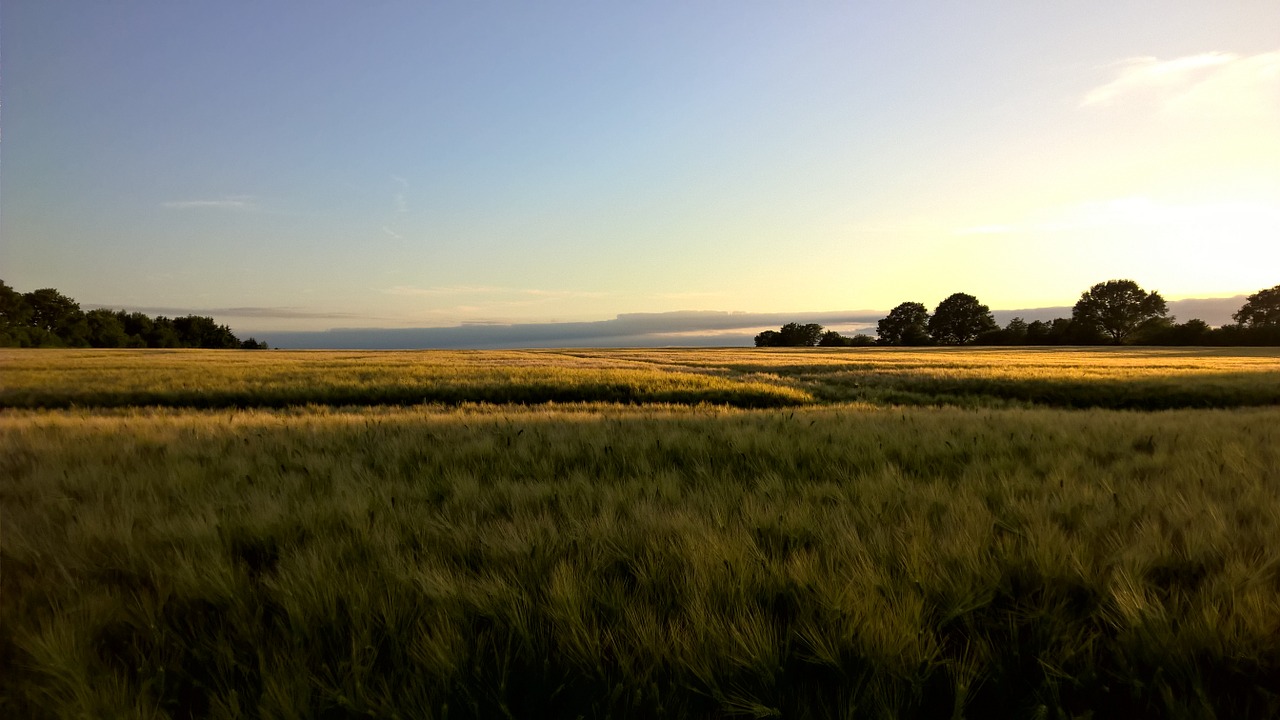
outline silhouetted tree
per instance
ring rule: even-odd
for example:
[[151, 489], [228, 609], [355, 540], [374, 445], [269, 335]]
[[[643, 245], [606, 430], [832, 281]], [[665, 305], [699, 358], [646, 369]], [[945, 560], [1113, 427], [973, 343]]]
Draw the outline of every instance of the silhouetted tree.
[[0, 279], [0, 328], [22, 327], [30, 324], [31, 312], [23, 295], [17, 292]]
[[84, 347], [191, 347], [237, 349], [265, 349], [268, 344], [252, 339], [241, 342], [227, 326], [217, 324], [212, 318], [192, 315], [172, 320], [163, 316], [152, 318], [142, 313], [100, 309], [83, 312], [75, 301], [50, 287], [20, 295], [0, 279], [0, 346], [16, 347], [63, 346]]
[[1147, 293], [1132, 280], [1112, 280], [1095, 285], [1083, 294], [1073, 309], [1073, 320], [1078, 323], [1095, 326], [1108, 335], [1114, 343], [1120, 344], [1145, 322], [1168, 314], [1165, 300], [1156, 292]]
[[1024, 344], [1027, 339], [1029, 325], [1020, 317], [1013, 317], [1004, 329], [1010, 344]]
[[816, 346], [823, 332], [823, 327], [815, 323], [804, 324], [796, 323], [788, 323], [779, 328], [783, 346]]
[[30, 311], [30, 322], [33, 326], [49, 332], [55, 332], [59, 328], [79, 320], [83, 314], [78, 304], [70, 298], [51, 288], [46, 288], [28, 292], [23, 296], [26, 304]]
[[875, 345], [876, 341], [874, 337], [864, 334], [856, 334], [851, 337], [844, 336], [836, 331], [832, 330], [823, 333], [818, 343], [819, 346], [828, 347], [857, 347]]
[[227, 326], [217, 324], [213, 318], [203, 316], [189, 315], [173, 319], [173, 325], [181, 345], [187, 347], [194, 347], [210, 349], [235, 349], [240, 347], [240, 342], [234, 335]]
[[1280, 325], [1260, 325], [1248, 326], [1237, 324], [1221, 326], [1211, 332], [1207, 339], [1208, 344], [1223, 346], [1280, 346]]
[[823, 333], [819, 340], [818, 345], [822, 347], [839, 347], [848, 345], [848, 339], [842, 336], [838, 331], [830, 330]]
[[927, 308], [920, 302], [904, 302], [897, 306], [884, 318], [877, 323], [877, 333], [882, 344], [895, 345], [924, 345], [929, 343], [928, 326], [930, 318]]
[[1213, 330], [1204, 320], [1194, 318], [1172, 328], [1177, 345], [1196, 345], [1203, 344]]
[[970, 343], [982, 334], [998, 328], [987, 306], [980, 303], [976, 297], [963, 293], [955, 293], [942, 301], [935, 310], [928, 323], [928, 330], [935, 342], [948, 345], [960, 345]]
[[1073, 344], [1078, 334], [1077, 329], [1079, 325], [1069, 318], [1056, 318], [1050, 322], [1048, 336], [1049, 344], [1061, 345], [1066, 344]]
[[28, 347], [33, 344], [31, 335], [33, 330], [30, 323], [31, 313], [24, 296], [0, 280], [0, 346], [9, 347]]
[[1028, 324], [1019, 317], [1014, 317], [1003, 330], [999, 328], [982, 333], [974, 340], [975, 344], [984, 345], [1002, 345], [1007, 346], [1027, 344]]
[[181, 339], [175, 327], [174, 320], [160, 314], [152, 320], [149, 333], [146, 337], [148, 347], [157, 348], [171, 348], [182, 347]]
[[116, 313], [129, 339], [129, 347], [140, 347], [165, 348], [179, 346], [178, 338], [171, 321], [167, 317], [161, 316], [153, 318], [140, 312], [128, 312], [121, 310]]
[[760, 347], [788, 347], [811, 346], [817, 345], [823, 333], [823, 327], [818, 324], [812, 324], [789, 323], [782, 326], [778, 332], [770, 330], [759, 333], [755, 338], [755, 346]]
[[130, 313], [123, 310], [117, 310], [113, 313], [119, 323], [126, 337], [125, 347], [135, 347], [144, 348], [148, 346], [143, 336], [143, 328], [151, 326], [151, 319], [142, 313]]
[[766, 330], [756, 335], [754, 341], [756, 347], [774, 347], [781, 346], [781, 335], [778, 331]]
[[1170, 321], [1166, 321], [1159, 326], [1151, 325], [1140, 330], [1134, 335], [1138, 343], [1156, 345], [1202, 345], [1211, 344], [1213, 329], [1201, 319], [1193, 319], [1181, 324], [1175, 324]]
[[43, 288], [24, 294], [23, 298], [30, 311], [29, 324], [43, 333], [39, 344], [65, 345], [74, 347], [87, 345], [88, 328], [83, 312], [75, 301], [52, 288]]
[[1249, 327], [1280, 326], [1280, 284], [1272, 288], [1263, 290], [1247, 297], [1246, 301], [1242, 306], [1232, 317], [1239, 325]]
[[1142, 322], [1130, 335], [1126, 340], [1131, 344], [1146, 345], [1163, 344], [1163, 339], [1168, 337], [1176, 330], [1175, 317], [1153, 317]]
[[1051, 340], [1050, 336], [1051, 328], [1050, 323], [1038, 320], [1027, 324], [1025, 341], [1028, 345], [1045, 345], [1050, 344]]
[[125, 332], [123, 324], [114, 311], [102, 309], [95, 309], [84, 314], [88, 330], [87, 339], [90, 346], [98, 348], [115, 348], [128, 346], [130, 338]]
[[1051, 326], [1051, 337], [1055, 338], [1053, 344], [1066, 345], [1099, 345], [1109, 343], [1109, 338], [1097, 324], [1089, 322], [1078, 322], [1070, 318], [1055, 318]]

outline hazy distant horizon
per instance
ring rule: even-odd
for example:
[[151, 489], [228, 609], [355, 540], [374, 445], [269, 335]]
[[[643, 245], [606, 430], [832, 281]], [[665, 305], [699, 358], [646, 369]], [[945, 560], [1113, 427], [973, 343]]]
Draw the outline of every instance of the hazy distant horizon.
[[[575, 347], [587, 348], [751, 346], [756, 333], [790, 322], [816, 323], [847, 336], [861, 333], [876, 336], [876, 324], [887, 311], [864, 311], [789, 313], [748, 313], [704, 311], [623, 314], [609, 320], [575, 322], [515, 323], [473, 323], [450, 326], [406, 328], [336, 328], [320, 331], [268, 331], [253, 333], [255, 337], [279, 349], [499, 349]], [[1196, 317], [1215, 327], [1233, 322], [1231, 316], [1245, 300], [1244, 295], [1227, 298], [1199, 298], [1168, 301], [1169, 315], [1182, 322]], [[1028, 322], [1071, 316], [1071, 306], [991, 311], [1001, 327], [1017, 316]]]

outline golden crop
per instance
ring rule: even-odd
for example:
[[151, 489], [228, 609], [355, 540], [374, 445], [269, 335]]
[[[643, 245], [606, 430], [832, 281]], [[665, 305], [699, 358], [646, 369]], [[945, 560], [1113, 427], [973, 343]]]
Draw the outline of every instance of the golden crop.
[[710, 403], [752, 407], [856, 401], [886, 404], [1005, 403], [1144, 408], [1259, 405], [1280, 403], [1280, 353], [1266, 348], [1196, 349], [893, 349], [723, 349], [704, 350], [346, 351], [273, 351], [265, 353], [188, 350], [0, 350], [5, 379], [0, 387], [0, 407], [38, 407], [154, 405], [204, 407], [280, 407], [305, 404], [356, 405], [481, 402], [534, 404], [543, 402]]
[[[13, 717], [450, 716], [807, 717], [1274, 716], [1280, 694], [1280, 408], [1275, 396], [1274, 351], [742, 350], [361, 353], [65, 352], [5, 354], [0, 422], [0, 654], [0, 710]], [[801, 405], [779, 408], [730, 407], [745, 392]], [[1126, 403], [1157, 407], [1163, 412], [1104, 409]], [[629, 397], [587, 395], [631, 387]], [[438, 398], [420, 405], [406, 389]]]

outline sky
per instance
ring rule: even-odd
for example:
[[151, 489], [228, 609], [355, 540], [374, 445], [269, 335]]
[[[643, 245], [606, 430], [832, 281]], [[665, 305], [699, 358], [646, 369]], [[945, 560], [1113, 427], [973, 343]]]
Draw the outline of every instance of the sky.
[[691, 0], [634, 3], [350, 1], [5, 0], [0, 6], [0, 278], [21, 292], [53, 286], [85, 305], [212, 315], [239, 333], [595, 322], [654, 313], [875, 313], [909, 300], [932, 306], [955, 291], [971, 293], [994, 309], [1070, 306], [1093, 283], [1128, 277], [1169, 299], [1232, 297], [1280, 284], [1280, 15], [1274, 0], [1028, 3], [1013, 0], [818, 2]]

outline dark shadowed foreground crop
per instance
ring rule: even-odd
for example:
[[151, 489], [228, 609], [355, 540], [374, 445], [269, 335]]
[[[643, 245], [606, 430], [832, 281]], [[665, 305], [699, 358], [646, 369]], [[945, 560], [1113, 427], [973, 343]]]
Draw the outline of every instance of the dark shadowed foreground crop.
[[1271, 717], [1280, 711], [1280, 409], [1135, 412], [1028, 409], [878, 409], [864, 405], [763, 411], [551, 405], [536, 409], [489, 406], [231, 411], [5, 411], [0, 417], [3, 591], [0, 595], [0, 714], [9, 717], [973, 717]]

